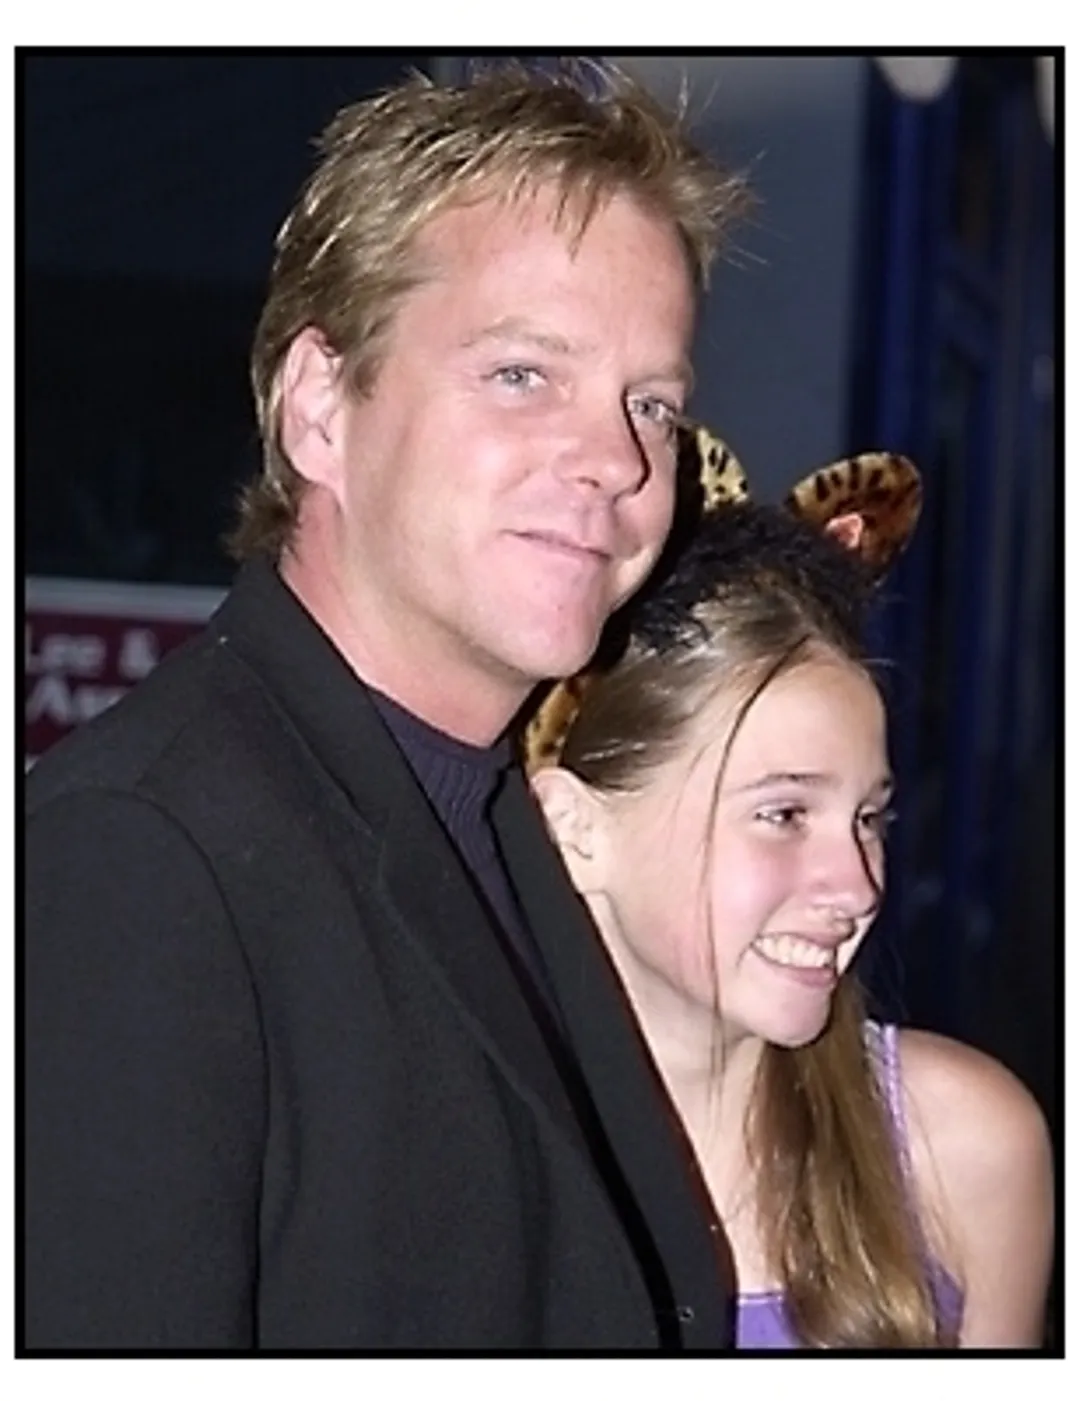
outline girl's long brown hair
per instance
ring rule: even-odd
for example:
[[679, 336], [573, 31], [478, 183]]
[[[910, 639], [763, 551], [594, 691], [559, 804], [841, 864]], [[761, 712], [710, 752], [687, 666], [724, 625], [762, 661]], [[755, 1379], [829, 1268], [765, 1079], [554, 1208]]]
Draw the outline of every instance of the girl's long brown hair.
[[756, 1175], [756, 1202], [768, 1259], [785, 1286], [788, 1312], [798, 1337], [809, 1347], [926, 1348], [940, 1345], [938, 1321], [918, 1227], [887, 1112], [865, 1040], [863, 999], [856, 981], [847, 975], [836, 989], [829, 1024], [818, 1040], [800, 1048], [763, 1047], [750, 1108], [748, 1143]]
[[[784, 1287], [789, 1318], [803, 1346], [835, 1348], [922, 1348], [940, 1345], [938, 1318], [920, 1234], [884, 1097], [865, 1037], [865, 1007], [858, 983], [848, 974], [835, 989], [828, 1026], [814, 1042], [799, 1048], [763, 1047], [746, 1122], [746, 1143], [755, 1178], [755, 1198], [767, 1261]], [[776, 509], [747, 505], [722, 509], [707, 517], [689, 554], [630, 611], [625, 649], [591, 682], [559, 760], [597, 790], [623, 792], [641, 789], [644, 774], [656, 768], [687, 742], [693, 720], [723, 688], [748, 689], [734, 733], [756, 694], [775, 676], [828, 649], [851, 663], [863, 665], [863, 618], [869, 580], [844, 548]]]

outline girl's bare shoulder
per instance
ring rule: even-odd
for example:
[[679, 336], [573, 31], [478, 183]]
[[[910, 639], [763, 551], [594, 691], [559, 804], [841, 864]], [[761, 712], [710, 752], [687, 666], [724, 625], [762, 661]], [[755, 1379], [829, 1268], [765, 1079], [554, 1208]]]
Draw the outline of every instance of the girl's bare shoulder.
[[965, 1303], [961, 1340], [962, 1346], [1034, 1346], [1040, 1339], [1053, 1240], [1053, 1169], [1049, 1130], [1035, 1098], [1016, 1076], [996, 1060], [971, 1046], [933, 1033], [907, 1029], [900, 1036], [903, 1097], [911, 1160], [920, 1206], [932, 1246], [963, 1287]]

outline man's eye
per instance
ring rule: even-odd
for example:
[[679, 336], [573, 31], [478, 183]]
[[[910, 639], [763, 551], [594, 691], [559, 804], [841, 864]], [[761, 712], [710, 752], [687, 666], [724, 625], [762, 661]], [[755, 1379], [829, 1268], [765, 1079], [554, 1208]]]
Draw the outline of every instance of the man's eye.
[[527, 390], [532, 389], [545, 382], [545, 375], [533, 366], [518, 364], [510, 364], [496, 369], [491, 376], [494, 380], [508, 388], [519, 390]]
[[681, 410], [675, 405], [668, 401], [655, 396], [634, 396], [628, 402], [629, 413], [635, 422], [651, 424], [667, 433], [674, 433], [681, 420]]

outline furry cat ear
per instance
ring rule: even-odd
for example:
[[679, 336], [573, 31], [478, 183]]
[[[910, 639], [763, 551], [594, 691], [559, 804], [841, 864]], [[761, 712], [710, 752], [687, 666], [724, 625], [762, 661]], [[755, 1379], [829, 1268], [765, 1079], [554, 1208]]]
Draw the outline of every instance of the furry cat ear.
[[[711, 510], [722, 504], [747, 500], [749, 496], [748, 482], [743, 468], [728, 446], [701, 424], [692, 424], [679, 432], [689, 434], [698, 460], [698, 480], [701, 487], [704, 511]], [[680, 455], [685, 449], [680, 441]]]
[[[872, 452], [845, 459], [814, 471], [794, 487], [785, 500], [786, 509], [829, 531], [847, 548], [856, 549], [877, 574], [885, 574], [908, 543], [916, 527], [922, 503], [922, 484], [918, 470], [909, 459], [899, 454]], [[728, 446], [703, 425], [691, 423], [680, 429], [679, 474], [698, 482], [704, 512], [729, 502], [743, 502], [750, 497], [745, 471]]]
[[677, 497], [674, 529], [684, 534], [698, 525], [702, 515], [722, 504], [744, 502], [750, 496], [744, 471], [730, 448], [705, 427], [691, 420], [682, 419], [677, 426], [676, 487]]
[[918, 470], [908, 458], [892, 453], [865, 453], [816, 470], [793, 488], [783, 504], [794, 514], [828, 530], [850, 548], [858, 549], [865, 560], [878, 574], [885, 574], [910, 540], [918, 520], [922, 502], [922, 484]]
[[585, 671], [552, 685], [521, 732], [520, 745], [522, 763], [528, 777], [547, 766], [554, 765], [558, 762], [569, 732], [591, 679], [591, 672]]
[[865, 527], [863, 517], [857, 512], [833, 516], [824, 527], [825, 532], [831, 535], [848, 550], [856, 550], [862, 548]]

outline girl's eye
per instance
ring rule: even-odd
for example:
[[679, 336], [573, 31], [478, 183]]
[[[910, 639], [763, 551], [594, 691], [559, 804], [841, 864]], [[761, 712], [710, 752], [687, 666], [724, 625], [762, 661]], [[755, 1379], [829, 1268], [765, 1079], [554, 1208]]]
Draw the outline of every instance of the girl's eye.
[[544, 374], [532, 366], [517, 364], [501, 366], [493, 372], [492, 379], [508, 388], [524, 391], [532, 389], [545, 382]]
[[760, 809], [756, 815], [758, 820], [766, 823], [774, 828], [782, 830], [796, 829], [800, 827], [807, 810], [801, 804], [788, 804]]
[[897, 814], [892, 808], [884, 808], [860, 813], [858, 817], [858, 825], [864, 834], [882, 839], [886, 837], [889, 828], [896, 819]]

